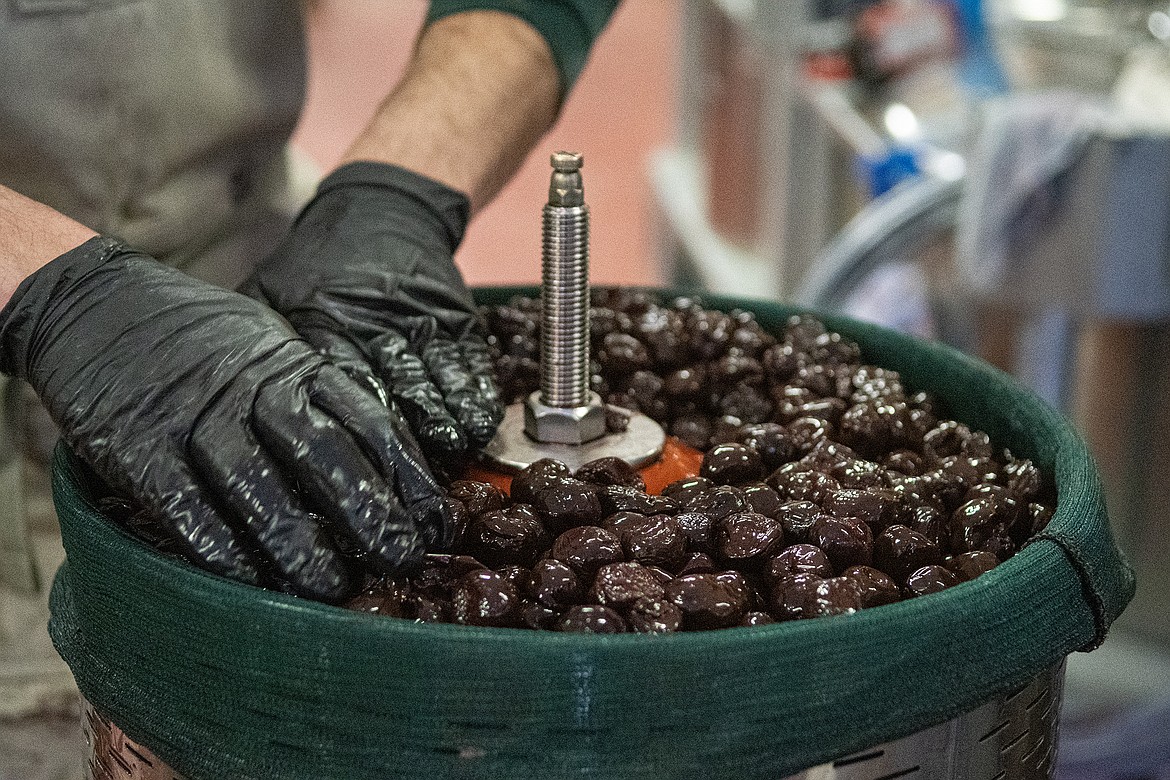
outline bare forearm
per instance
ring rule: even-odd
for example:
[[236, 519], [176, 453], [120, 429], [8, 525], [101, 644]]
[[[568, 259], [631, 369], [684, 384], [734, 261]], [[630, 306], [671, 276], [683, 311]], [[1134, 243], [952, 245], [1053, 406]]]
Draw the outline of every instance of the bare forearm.
[[28, 276], [58, 256], [78, 246], [97, 234], [92, 230], [48, 207], [0, 185], [0, 307], [6, 304], [20, 283]]
[[528, 152], [555, 120], [559, 108], [560, 88], [559, 75], [545, 40], [528, 23], [505, 13], [476, 11], [453, 15], [435, 22], [423, 33], [406, 75], [380, 108], [374, 119], [347, 151], [342, 161], [368, 160], [393, 163], [433, 178], [469, 195], [474, 213], [487, 204], [517, 169]]

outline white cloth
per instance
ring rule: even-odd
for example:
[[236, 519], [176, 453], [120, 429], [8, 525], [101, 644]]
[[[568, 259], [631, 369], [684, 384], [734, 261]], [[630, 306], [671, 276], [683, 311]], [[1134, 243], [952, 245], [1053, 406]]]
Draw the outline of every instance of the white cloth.
[[1104, 101], [1073, 93], [1043, 93], [1012, 96], [987, 103], [980, 132], [968, 160], [966, 185], [960, 207], [956, 236], [956, 259], [965, 283], [976, 292], [996, 292], [1001, 288], [1013, 249], [1032, 243], [1046, 223], [1060, 208], [1067, 192], [1062, 188], [1062, 179], [1084, 154], [1090, 141], [1106, 125], [1107, 113]]
[[[1039, 311], [1059, 308], [1072, 317], [1157, 322], [1170, 318], [1170, 122], [1154, 122], [1150, 111], [1130, 112], [1124, 108], [1136, 100], [1057, 93], [1018, 95], [987, 106], [986, 123], [969, 158], [968, 174], [956, 232], [956, 259], [961, 282], [971, 294], [1022, 310]], [[1166, 77], [1165, 89], [1170, 92], [1170, 67], [1157, 76], [1147, 69], [1144, 92], [1149, 93], [1149, 81]]]

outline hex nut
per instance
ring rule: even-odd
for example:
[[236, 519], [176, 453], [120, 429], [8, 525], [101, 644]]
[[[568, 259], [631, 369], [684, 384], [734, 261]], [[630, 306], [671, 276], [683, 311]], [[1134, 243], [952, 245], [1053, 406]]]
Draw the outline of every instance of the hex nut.
[[590, 402], [586, 407], [560, 408], [548, 406], [541, 402], [539, 390], [531, 394], [524, 403], [524, 424], [526, 435], [541, 443], [583, 444], [604, 436], [606, 432], [606, 418], [605, 407], [596, 393], [590, 393]]

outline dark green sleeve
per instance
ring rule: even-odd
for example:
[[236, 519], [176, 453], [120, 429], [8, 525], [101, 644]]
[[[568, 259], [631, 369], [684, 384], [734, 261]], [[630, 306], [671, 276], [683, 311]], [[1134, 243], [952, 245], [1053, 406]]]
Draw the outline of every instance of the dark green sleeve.
[[583, 68], [593, 43], [621, 0], [431, 0], [427, 18], [427, 23], [455, 13], [471, 10], [495, 10], [515, 15], [531, 24], [548, 42], [561, 77], [563, 91], [567, 92], [572, 86]]

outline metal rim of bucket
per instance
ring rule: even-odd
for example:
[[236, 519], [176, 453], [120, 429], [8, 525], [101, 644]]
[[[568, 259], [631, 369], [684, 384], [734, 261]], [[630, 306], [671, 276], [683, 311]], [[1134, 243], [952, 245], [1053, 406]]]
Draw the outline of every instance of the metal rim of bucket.
[[[784, 780], [893, 780], [897, 778], [930, 778], [934, 780], [1028, 780], [1051, 777], [1055, 761], [1065, 663], [1061, 662], [1028, 684], [946, 722], [800, 772]], [[83, 701], [82, 725], [88, 749], [86, 780], [187, 780], [143, 745], [135, 741], [87, 701]]]

